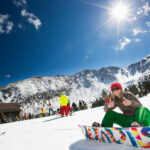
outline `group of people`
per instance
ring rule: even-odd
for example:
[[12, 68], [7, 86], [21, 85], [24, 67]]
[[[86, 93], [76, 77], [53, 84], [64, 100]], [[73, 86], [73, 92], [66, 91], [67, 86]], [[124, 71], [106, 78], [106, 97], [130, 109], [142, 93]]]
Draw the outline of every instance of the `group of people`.
[[47, 113], [43, 107], [41, 110], [41, 114], [37, 115], [36, 116], [30, 113], [26, 114], [28, 113], [24, 113], [23, 118], [23, 120], [25, 120], [29, 119], [42, 117], [54, 115], [55, 113], [55, 111], [54, 111], [52, 106], [51, 103], [49, 103], [48, 108], [49, 112]]
[[[121, 84], [117, 82], [113, 83], [112, 82], [110, 89], [111, 89], [111, 93], [110, 97], [105, 100], [105, 102], [104, 111], [106, 112], [103, 119], [102, 120], [101, 124], [96, 122], [93, 123], [93, 126], [100, 127], [100, 126], [105, 127], [113, 127], [114, 124], [116, 124], [122, 127], [141, 127], [150, 126], [150, 110], [142, 105], [141, 103], [135, 95], [129, 92], [127, 92], [123, 91], [123, 88]], [[63, 117], [65, 112], [66, 117], [67, 116], [68, 116], [69, 111], [72, 115], [72, 110], [70, 106], [70, 102], [68, 100], [67, 96], [64, 94], [60, 96], [59, 102], [61, 106], [61, 116]], [[112, 110], [115, 108], [118, 107], [122, 112], [123, 113], [119, 113]]]
[[[96, 122], [93, 123], [93, 126], [112, 127], [113, 127], [114, 124], [116, 124], [122, 127], [139, 127], [150, 126], [150, 113], [149, 109], [143, 106], [142, 105], [136, 96], [133, 94], [132, 93], [123, 91], [123, 88], [121, 84], [117, 82], [111, 84], [110, 90], [111, 88], [111, 93], [110, 97], [105, 100], [105, 102], [104, 111], [106, 112], [103, 119], [102, 120], [101, 124], [100, 124]], [[61, 106], [61, 116], [64, 117], [64, 115], [68, 116], [68, 114], [72, 115], [72, 109], [70, 106], [70, 102], [65, 94], [64, 94], [60, 96], [59, 101], [59, 102]], [[121, 108], [119, 109], [124, 113], [119, 113], [112, 110], [115, 108], [117, 107]], [[50, 107], [49, 107], [50, 109], [52, 108]]]
[[[71, 107], [70, 106], [70, 102], [67, 97], [67, 96], [63, 94], [63, 95], [60, 96], [59, 102], [61, 106], [61, 108], [57, 110], [57, 114], [60, 114], [63, 118], [65, 114], [67, 117], [68, 115], [72, 115], [72, 111], [73, 112]], [[54, 115], [56, 114], [56, 110], [55, 112], [51, 103], [49, 103], [48, 106], [48, 114], [43, 107], [41, 110], [41, 117], [49, 116]], [[24, 113], [23, 118], [24, 120], [31, 119], [32, 119], [32, 117], [31, 113], [27, 114], [28, 113]]]
[[[121, 84], [117, 82], [114, 83], [110, 85], [112, 86], [110, 87], [111, 91], [111, 95], [105, 101], [104, 111], [106, 112], [103, 119], [102, 120], [101, 124], [97, 122], [95, 122], [91, 125], [93, 126], [98, 127], [113, 127], [114, 124], [116, 124], [122, 127], [141, 127], [150, 126], [150, 113], [149, 109], [143, 106], [135, 95], [129, 92], [124, 92]], [[58, 112], [60, 113], [62, 117], [70, 115], [72, 115], [72, 109], [70, 106], [70, 102], [65, 94], [64, 94], [60, 96], [59, 101], [61, 108], [62, 109]], [[54, 115], [55, 113], [51, 104], [49, 103], [48, 107], [49, 111], [49, 115]], [[1, 123], [5, 123], [4, 117], [4, 113], [0, 113], [0, 117]], [[26, 112], [23, 117], [23, 119], [31, 119], [32, 117], [32, 115], [27, 116]], [[122, 112], [122, 113], [115, 112], [113, 109], [117, 107], [119, 107]], [[41, 110], [42, 117], [43, 116], [44, 117], [46, 113], [43, 107]]]
[[[57, 109], [57, 114], [60, 114], [63, 118], [65, 116], [72, 115], [72, 111], [73, 113], [71, 106], [70, 107], [70, 102], [65, 94], [62, 94], [59, 99], [59, 103], [61, 107], [59, 108], [61, 109]], [[48, 106], [49, 112], [49, 116], [56, 114], [55, 113], [55, 111], [54, 111], [52, 106], [50, 102]], [[46, 115], [45, 109], [43, 107], [41, 110], [42, 117], [45, 117]]]
[[[48, 115], [50, 116], [55, 114], [55, 111], [54, 111], [51, 103], [49, 103], [48, 108], [48, 112], [49, 110]], [[42, 117], [45, 117], [46, 116], [46, 112], [44, 108], [42, 108], [41, 111]]]

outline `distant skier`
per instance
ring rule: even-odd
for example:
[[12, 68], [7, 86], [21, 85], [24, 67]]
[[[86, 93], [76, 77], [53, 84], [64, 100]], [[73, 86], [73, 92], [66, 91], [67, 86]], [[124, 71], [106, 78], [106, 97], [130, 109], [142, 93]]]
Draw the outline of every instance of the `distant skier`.
[[46, 113], [44, 108], [41, 109], [42, 117], [45, 117]]
[[27, 120], [27, 114], [25, 112], [24, 116], [24, 120]]
[[[105, 104], [104, 109], [106, 113], [102, 121], [102, 122], [101, 126], [106, 127], [113, 127], [113, 125], [114, 123], [123, 127], [137, 127], [146, 126], [150, 126], [150, 112], [147, 108], [142, 106], [142, 105], [136, 97], [131, 93], [127, 92], [123, 92], [122, 86], [120, 83], [116, 82], [111, 85], [111, 90], [114, 98], [110, 98], [106, 105]], [[123, 114], [122, 113], [118, 113], [112, 110], [116, 107], [119, 107]], [[99, 126], [101, 125], [95, 122], [94, 121], [93, 126]]]
[[32, 115], [33, 114], [29, 113], [29, 119], [32, 119]]
[[68, 112], [67, 108], [68, 100], [67, 96], [63, 94], [63, 95], [60, 96], [59, 102], [61, 106], [61, 116], [64, 117], [64, 113], [65, 111], [65, 115], [68, 116]]
[[61, 113], [61, 107], [60, 109], [58, 108], [56, 113], [58, 114], [56, 115], [60, 115]]
[[48, 106], [49, 110], [49, 117], [51, 115], [51, 111], [53, 116], [54, 114], [55, 113], [51, 104], [50, 102]]
[[72, 114], [72, 108], [70, 106], [70, 101], [68, 99], [67, 110], [68, 108], [68, 112], [71, 116]]
[[82, 110], [87, 109], [87, 105], [86, 105], [85, 101], [81, 100], [79, 102], [79, 108]]
[[73, 111], [78, 111], [78, 107], [77, 106], [73, 101], [72, 105]]

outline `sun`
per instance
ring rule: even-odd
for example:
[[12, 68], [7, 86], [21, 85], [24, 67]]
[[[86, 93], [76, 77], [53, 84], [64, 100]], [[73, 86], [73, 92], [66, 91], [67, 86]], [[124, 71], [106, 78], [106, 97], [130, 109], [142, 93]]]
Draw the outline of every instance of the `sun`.
[[129, 16], [130, 11], [129, 7], [125, 4], [121, 2], [119, 2], [119, 3], [115, 5], [115, 6], [111, 8], [109, 13], [110, 13], [111, 18], [117, 21], [118, 22], [122, 22], [127, 20]]
[[130, 7], [132, 3], [130, 2], [129, 4], [129, 1], [121, 0], [114, 0], [109, 2], [112, 4], [109, 6], [104, 6], [99, 4], [88, 2], [86, 2], [86, 3], [95, 7], [101, 8], [107, 10], [109, 17], [109, 19], [105, 22], [107, 23], [112, 21], [113, 22], [117, 22], [119, 26], [122, 22], [123, 23], [127, 21], [130, 21], [130, 19], [132, 15], [133, 9], [130, 8], [132, 7]]
[[134, 11], [133, 2], [125, 0], [114, 0], [110, 1], [110, 2], [109, 6], [104, 5], [100, 5], [100, 3], [85, 2], [88, 4], [92, 6], [97, 7], [101, 9], [104, 9], [107, 14], [108, 19], [105, 20], [107, 21], [102, 21], [102, 24], [95, 29], [97, 30], [103, 26], [105, 25], [110, 28], [115, 26], [117, 30], [117, 35], [119, 40], [120, 33], [124, 31], [125, 27], [128, 23], [132, 23], [133, 16], [135, 19], [135, 15], [133, 13]]

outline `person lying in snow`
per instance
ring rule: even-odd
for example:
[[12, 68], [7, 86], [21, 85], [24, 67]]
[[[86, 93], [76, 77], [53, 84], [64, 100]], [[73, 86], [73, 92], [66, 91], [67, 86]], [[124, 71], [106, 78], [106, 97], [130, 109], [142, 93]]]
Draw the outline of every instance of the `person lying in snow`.
[[[117, 82], [111, 85], [111, 90], [114, 98], [110, 98], [108, 103], [104, 106], [104, 110], [106, 113], [102, 121], [102, 122], [101, 126], [99, 123], [95, 122], [94, 122], [92, 126], [96, 126], [96, 127], [100, 126], [105, 127], [113, 127], [113, 125], [114, 123], [121, 126], [122, 127], [138, 127], [145, 126], [143, 127], [150, 126], [150, 112], [147, 108], [142, 106], [142, 105], [139, 101], [132, 93], [128, 92], [124, 92], [121, 84]], [[118, 113], [112, 110], [116, 107], [119, 107], [123, 114], [122, 113]]]

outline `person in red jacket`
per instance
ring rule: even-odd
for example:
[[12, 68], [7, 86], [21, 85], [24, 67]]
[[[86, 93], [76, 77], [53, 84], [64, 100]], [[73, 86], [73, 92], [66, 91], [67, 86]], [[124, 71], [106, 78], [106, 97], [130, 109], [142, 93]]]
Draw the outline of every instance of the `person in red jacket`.
[[66, 95], [64, 94], [60, 96], [59, 102], [61, 106], [61, 116], [64, 117], [64, 113], [65, 111], [65, 115], [68, 116], [68, 108], [67, 110], [68, 99]]
[[27, 120], [27, 114], [25, 112], [24, 117], [24, 119]]

